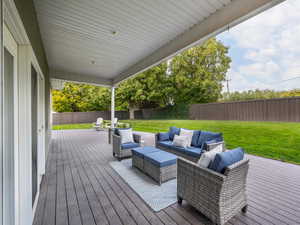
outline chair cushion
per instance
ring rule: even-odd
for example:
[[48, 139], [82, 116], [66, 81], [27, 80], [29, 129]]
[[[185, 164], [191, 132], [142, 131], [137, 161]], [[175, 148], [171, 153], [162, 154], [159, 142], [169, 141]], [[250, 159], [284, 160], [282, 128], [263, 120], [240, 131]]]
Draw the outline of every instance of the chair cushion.
[[184, 153], [187, 155], [197, 158], [198, 158], [200, 157], [202, 153], [202, 149], [201, 148], [193, 147], [188, 147], [186, 148]]
[[180, 128], [172, 127], [171, 128], [170, 126], [169, 131], [170, 140], [173, 141], [175, 134], [178, 135], [180, 134]]
[[119, 131], [121, 139], [121, 143], [125, 143], [134, 142], [133, 135], [131, 127], [130, 129], [120, 130]]
[[159, 133], [159, 141], [169, 141], [170, 139], [170, 137], [169, 132], [165, 132], [167, 133]]
[[130, 142], [126, 143], [122, 143], [121, 146], [122, 151], [123, 150], [135, 148], [140, 147], [140, 144], [138, 143], [133, 142]]
[[205, 143], [204, 142], [208, 141], [215, 140], [218, 142], [223, 140], [222, 135], [222, 133], [217, 133], [205, 131], [201, 131], [201, 132], [198, 139], [197, 146], [198, 147], [203, 147], [201, 146]]
[[119, 136], [120, 136], [120, 132], [118, 131], [123, 130], [127, 130], [132, 128], [115, 128], [114, 131], [115, 134]]
[[173, 154], [163, 151], [155, 151], [157, 152], [150, 153], [144, 156], [144, 160], [148, 160], [149, 161], [153, 164], [160, 167], [163, 167], [175, 164], [177, 160], [177, 156]]
[[218, 146], [212, 150], [207, 152], [204, 152], [201, 156], [199, 162], [198, 160], [198, 164], [199, 166], [207, 168], [214, 160], [216, 155], [218, 154], [216, 153], [221, 153], [223, 151], [223, 147], [224, 146], [220, 145]]
[[132, 154], [136, 155], [142, 158], [144, 158], [144, 155], [154, 152], [158, 151], [162, 151], [161, 150], [151, 146], [146, 146], [144, 147], [140, 147], [132, 149]]
[[210, 166], [208, 167], [211, 169], [217, 172], [224, 173], [226, 167], [227, 167], [243, 159], [244, 157], [244, 150], [241, 148], [237, 148], [235, 149], [220, 153], [217, 153], [214, 160]]

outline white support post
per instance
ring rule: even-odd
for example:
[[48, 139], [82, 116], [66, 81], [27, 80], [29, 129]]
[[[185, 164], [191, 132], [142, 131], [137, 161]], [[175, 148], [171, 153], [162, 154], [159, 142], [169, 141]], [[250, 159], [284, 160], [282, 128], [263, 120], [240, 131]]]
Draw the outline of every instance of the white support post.
[[3, 162], [3, 141], [2, 137], [3, 133], [3, 120], [2, 122], [3, 116], [2, 112], [3, 100], [3, 94], [2, 96], [3, 90], [3, 23], [3, 0], [0, 0], [0, 224], [2, 224], [3, 220]]
[[114, 124], [115, 112], [115, 88], [113, 85], [111, 88], [111, 128], [114, 128]]

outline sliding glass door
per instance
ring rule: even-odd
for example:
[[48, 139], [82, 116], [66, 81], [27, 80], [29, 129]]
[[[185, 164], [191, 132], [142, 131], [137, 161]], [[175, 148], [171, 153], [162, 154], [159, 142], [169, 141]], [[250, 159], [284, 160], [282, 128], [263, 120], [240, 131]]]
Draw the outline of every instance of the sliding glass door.
[[38, 185], [37, 178], [38, 180], [38, 75], [34, 67], [32, 65], [31, 67], [31, 104], [32, 132], [32, 206], [34, 203], [36, 198]]
[[17, 107], [18, 103], [17, 72], [17, 45], [8, 30], [4, 28], [4, 44], [3, 55], [4, 57], [3, 90], [3, 163], [3, 223], [7, 225], [14, 224], [15, 222], [15, 212], [18, 190], [17, 185], [18, 143], [17, 127], [18, 121]]

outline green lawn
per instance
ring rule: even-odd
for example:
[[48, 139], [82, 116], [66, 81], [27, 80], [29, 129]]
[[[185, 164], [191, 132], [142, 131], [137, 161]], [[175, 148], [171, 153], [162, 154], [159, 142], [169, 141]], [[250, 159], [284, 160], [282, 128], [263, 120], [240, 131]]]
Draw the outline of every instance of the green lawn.
[[54, 130], [61, 130], [76, 129], [89, 129], [93, 128], [93, 124], [91, 123], [84, 123], [80, 124], [69, 124], [57, 125], [53, 125], [52, 128]]
[[[134, 130], [141, 131], [151, 132], [153, 133], [167, 131], [170, 126], [175, 126], [190, 129], [194, 129], [221, 132], [223, 133], [224, 139], [228, 148], [243, 147], [247, 153], [274, 159], [300, 164], [300, 123], [258, 122], [225, 121], [175, 120], [135, 120], [133, 121], [121, 121], [124, 122], [130, 123]], [[91, 128], [92, 124], [81, 124], [79, 125], [66, 125], [54, 126], [55, 129], [72, 129], [79, 128], [77, 129]]]
[[300, 123], [266, 122], [252, 122], [230, 121], [222, 121], [178, 120], [136, 120], [134, 121], [123, 121], [130, 123], [133, 128], [138, 131], [155, 132], [167, 131], [170, 126], [183, 127], [183, 128], [205, 130], [209, 131], [222, 132], [226, 143], [226, 146], [231, 149], [239, 146], [244, 148], [247, 153], [274, 159], [300, 164]]

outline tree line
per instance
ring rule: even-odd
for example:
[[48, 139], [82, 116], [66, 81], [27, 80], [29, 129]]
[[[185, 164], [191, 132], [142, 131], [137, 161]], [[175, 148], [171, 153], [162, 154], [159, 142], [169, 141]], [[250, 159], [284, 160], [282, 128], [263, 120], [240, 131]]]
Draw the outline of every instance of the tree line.
[[[227, 72], [230, 67], [231, 60], [228, 54], [228, 48], [219, 41], [213, 38], [200, 45], [191, 48], [174, 57], [170, 60], [164, 62], [120, 83], [116, 89], [116, 110], [128, 110], [132, 113], [135, 109], [165, 107], [185, 104], [186, 105], [197, 103], [205, 103], [214, 102], [221, 98], [223, 85]], [[66, 82], [62, 90], [52, 90], [53, 102], [53, 110], [57, 112], [72, 112], [109, 110], [110, 106], [110, 89], [86, 84], [78, 84]]]
[[233, 101], [244, 101], [248, 100], [265, 99], [280, 98], [291, 97], [295, 97], [300, 96], [300, 89], [296, 89], [288, 91], [284, 91], [266, 90], [261, 90], [258, 89], [254, 90], [249, 90], [245, 91], [228, 93], [224, 93], [222, 98], [218, 101], [224, 102]]
[[[260, 90], [250, 90], [238, 92], [226, 93], [222, 93], [223, 83], [226, 78], [226, 74], [230, 67], [231, 60], [228, 54], [228, 48], [214, 38], [212, 38], [200, 45], [191, 48], [167, 61], [162, 63], [120, 83], [116, 89], [116, 110], [129, 110], [132, 118], [134, 110], [148, 108], [168, 108], [168, 110], [177, 106], [181, 110], [189, 104], [231, 101], [238, 101], [300, 96], [300, 89], [288, 91]], [[110, 110], [110, 105], [111, 93], [109, 88], [102, 87], [85, 84], [66, 82], [62, 90], [52, 90], [53, 111], [58, 112], [74, 112], [95, 111]]]

